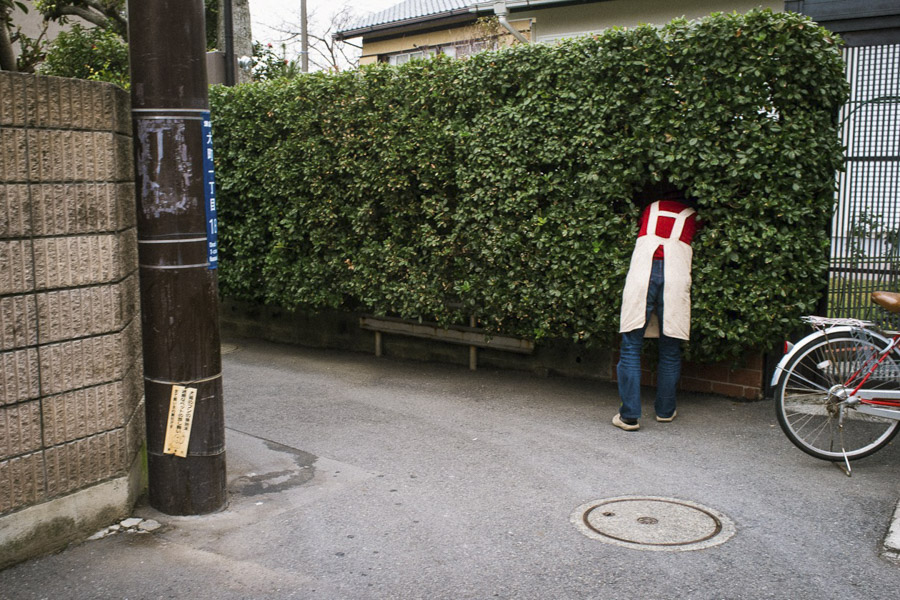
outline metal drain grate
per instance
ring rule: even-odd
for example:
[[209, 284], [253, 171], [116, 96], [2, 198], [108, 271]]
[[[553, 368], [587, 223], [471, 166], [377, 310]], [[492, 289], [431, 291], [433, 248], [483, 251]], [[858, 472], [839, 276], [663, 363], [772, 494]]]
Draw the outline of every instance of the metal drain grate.
[[675, 551], [699, 550], [724, 543], [735, 534], [734, 524], [720, 512], [693, 502], [670, 498], [628, 496], [595, 501], [581, 506], [573, 513], [571, 520], [587, 537], [608, 543], [639, 550]]

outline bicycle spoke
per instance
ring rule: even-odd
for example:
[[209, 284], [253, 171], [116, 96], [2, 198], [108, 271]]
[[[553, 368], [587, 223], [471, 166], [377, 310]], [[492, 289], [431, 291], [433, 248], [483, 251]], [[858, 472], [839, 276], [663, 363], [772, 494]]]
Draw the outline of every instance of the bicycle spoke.
[[819, 384], [812, 380], [800, 374], [795, 372], [794, 377], [795, 381], [791, 382], [795, 386], [801, 383], [806, 383], [810, 388], [818, 390], [822, 392], [826, 392], [832, 386], [826, 386]]
[[790, 391], [790, 395], [785, 397], [793, 403], [794, 401], [807, 402], [812, 401], [821, 402], [826, 395], [827, 397], [827, 391], [823, 390], [819, 391], [806, 391], [805, 388], [793, 388], [793, 387], [786, 391]]
[[[804, 431], [804, 437], [811, 440], [816, 440], [820, 439], [820, 435], [827, 429], [830, 429], [831, 425], [830, 421], [824, 419], [818, 426], [813, 428], [810, 433], [805, 432], [804, 427], [802, 426], [794, 428], [798, 431]], [[804, 423], [809, 423], [816, 415], [808, 415], [808, 418], [804, 420]], [[833, 443], [833, 433], [830, 437]], [[796, 419], [793, 423], [797, 423]]]
[[[838, 334], [815, 334], [799, 343], [794, 355], [785, 367], [775, 396], [779, 423], [792, 442], [807, 453], [822, 459], [842, 462], [868, 455], [887, 443], [898, 430], [898, 422], [891, 419], [860, 413], [850, 404], [842, 404], [841, 397], [833, 394], [846, 394], [854, 389], [848, 382], [864, 382], [861, 389], [868, 391], [885, 388], [898, 390], [898, 357], [886, 356], [880, 365], [873, 361], [885, 347], [885, 342], [866, 333], [855, 333], [846, 329]], [[843, 417], [841, 426], [837, 419]]]

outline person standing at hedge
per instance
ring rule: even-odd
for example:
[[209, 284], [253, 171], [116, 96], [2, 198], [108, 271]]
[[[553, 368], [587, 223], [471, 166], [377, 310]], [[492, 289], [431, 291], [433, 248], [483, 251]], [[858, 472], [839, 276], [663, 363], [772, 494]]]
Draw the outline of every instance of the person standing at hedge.
[[670, 422], [676, 417], [676, 391], [681, 369], [681, 342], [689, 339], [691, 302], [690, 298], [692, 255], [691, 241], [697, 228], [696, 212], [682, 192], [669, 185], [663, 185], [650, 192], [644, 199], [639, 231], [623, 291], [620, 327], [622, 335], [617, 375], [621, 406], [611, 423], [627, 432], [640, 429], [641, 405], [640, 397], [641, 355], [644, 337], [660, 338], [655, 408], [657, 422]]

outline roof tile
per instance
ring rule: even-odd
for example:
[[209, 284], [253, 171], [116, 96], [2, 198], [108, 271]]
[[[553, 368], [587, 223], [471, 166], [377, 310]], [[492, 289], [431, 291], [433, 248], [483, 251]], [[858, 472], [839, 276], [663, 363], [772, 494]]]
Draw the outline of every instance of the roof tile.
[[348, 31], [397, 22], [415, 18], [443, 13], [465, 8], [476, 3], [476, 0], [405, 0], [405, 1], [376, 13], [363, 17], [344, 30]]

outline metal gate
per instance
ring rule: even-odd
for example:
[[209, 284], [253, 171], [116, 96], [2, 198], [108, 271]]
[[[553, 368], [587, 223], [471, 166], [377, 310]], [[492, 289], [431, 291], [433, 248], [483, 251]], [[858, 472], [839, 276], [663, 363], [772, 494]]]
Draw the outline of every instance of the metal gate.
[[838, 175], [837, 204], [833, 224], [827, 312], [832, 316], [868, 319], [889, 327], [884, 312], [870, 303], [869, 296], [873, 290], [900, 291], [900, 44], [846, 48], [844, 52], [847, 76], [851, 86], [851, 98], [841, 113], [841, 133], [845, 149], [845, 171]]

